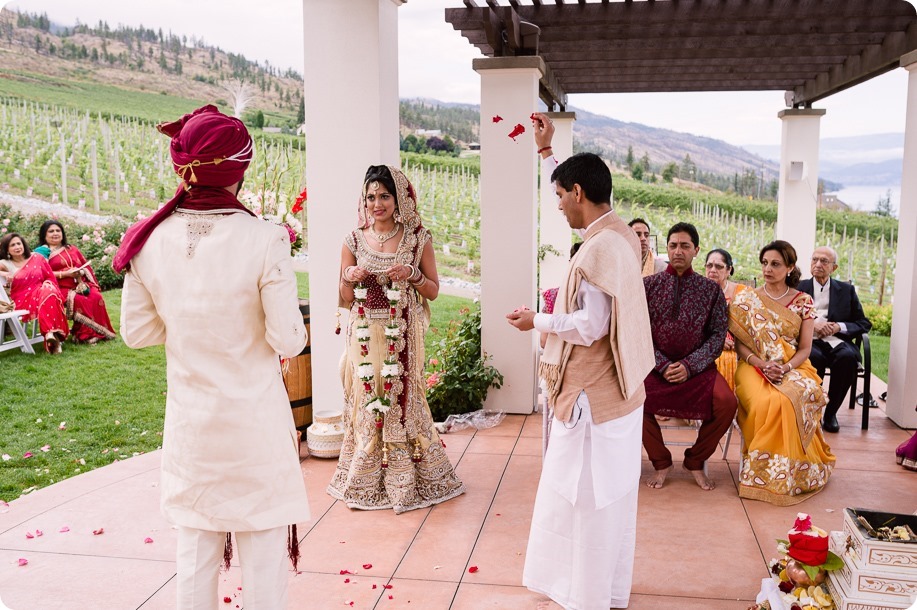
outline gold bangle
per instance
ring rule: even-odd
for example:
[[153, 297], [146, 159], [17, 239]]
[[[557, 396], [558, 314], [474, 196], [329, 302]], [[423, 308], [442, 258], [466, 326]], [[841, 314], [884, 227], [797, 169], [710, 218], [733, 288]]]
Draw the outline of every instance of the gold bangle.
[[751, 365], [750, 360], [750, 358], [754, 355], [753, 353], [749, 353], [744, 359], [747, 364]]

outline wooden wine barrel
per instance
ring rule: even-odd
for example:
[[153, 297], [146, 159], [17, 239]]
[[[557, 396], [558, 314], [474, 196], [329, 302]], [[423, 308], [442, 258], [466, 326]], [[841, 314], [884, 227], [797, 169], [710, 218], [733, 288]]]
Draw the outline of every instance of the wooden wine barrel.
[[312, 422], [312, 386], [311, 353], [310, 306], [308, 300], [300, 299], [299, 306], [309, 338], [305, 347], [300, 354], [289, 360], [287, 369], [284, 374], [284, 379], [296, 427], [300, 430], [307, 428]]

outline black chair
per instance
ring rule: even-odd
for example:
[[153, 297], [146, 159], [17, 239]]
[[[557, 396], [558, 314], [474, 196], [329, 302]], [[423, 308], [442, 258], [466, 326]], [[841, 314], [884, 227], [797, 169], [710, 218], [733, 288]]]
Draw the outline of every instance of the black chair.
[[[869, 424], [869, 413], [870, 407], [876, 405], [870, 392], [871, 380], [871, 351], [869, 338], [867, 332], [853, 339], [854, 346], [862, 353], [862, 358], [857, 367], [857, 378], [863, 378], [863, 393], [856, 395], [857, 384], [855, 380], [850, 390], [849, 408], [854, 409], [858, 403], [862, 405], [862, 417], [861, 430], [868, 430]], [[825, 376], [830, 375], [830, 367], [825, 370]]]

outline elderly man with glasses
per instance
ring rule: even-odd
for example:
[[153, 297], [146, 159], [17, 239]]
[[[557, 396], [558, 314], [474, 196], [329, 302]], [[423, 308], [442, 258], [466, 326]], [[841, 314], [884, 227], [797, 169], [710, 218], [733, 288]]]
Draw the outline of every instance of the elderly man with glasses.
[[815, 250], [812, 257], [810, 270], [813, 278], [800, 281], [798, 289], [813, 297], [817, 315], [810, 360], [820, 376], [824, 378], [826, 367], [831, 369], [831, 378], [828, 390], [828, 399], [822, 426], [825, 432], [838, 432], [840, 427], [836, 415], [848, 391], [855, 386], [860, 352], [852, 343], [853, 339], [870, 330], [872, 325], [865, 315], [854, 286], [848, 283], [832, 279], [830, 275], [838, 269], [836, 252], [831, 247], [820, 247]]

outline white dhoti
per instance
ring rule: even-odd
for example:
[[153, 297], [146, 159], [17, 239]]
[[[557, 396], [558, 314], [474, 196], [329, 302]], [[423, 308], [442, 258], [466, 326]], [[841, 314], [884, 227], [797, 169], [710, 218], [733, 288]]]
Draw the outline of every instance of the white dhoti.
[[627, 607], [631, 591], [636, 533], [637, 503], [640, 473], [643, 407], [621, 418], [597, 425], [593, 424], [588, 398], [582, 392], [577, 400], [570, 422], [554, 421], [536, 497], [522, 583], [528, 588], [545, 595], [568, 610], [602, 610]]

